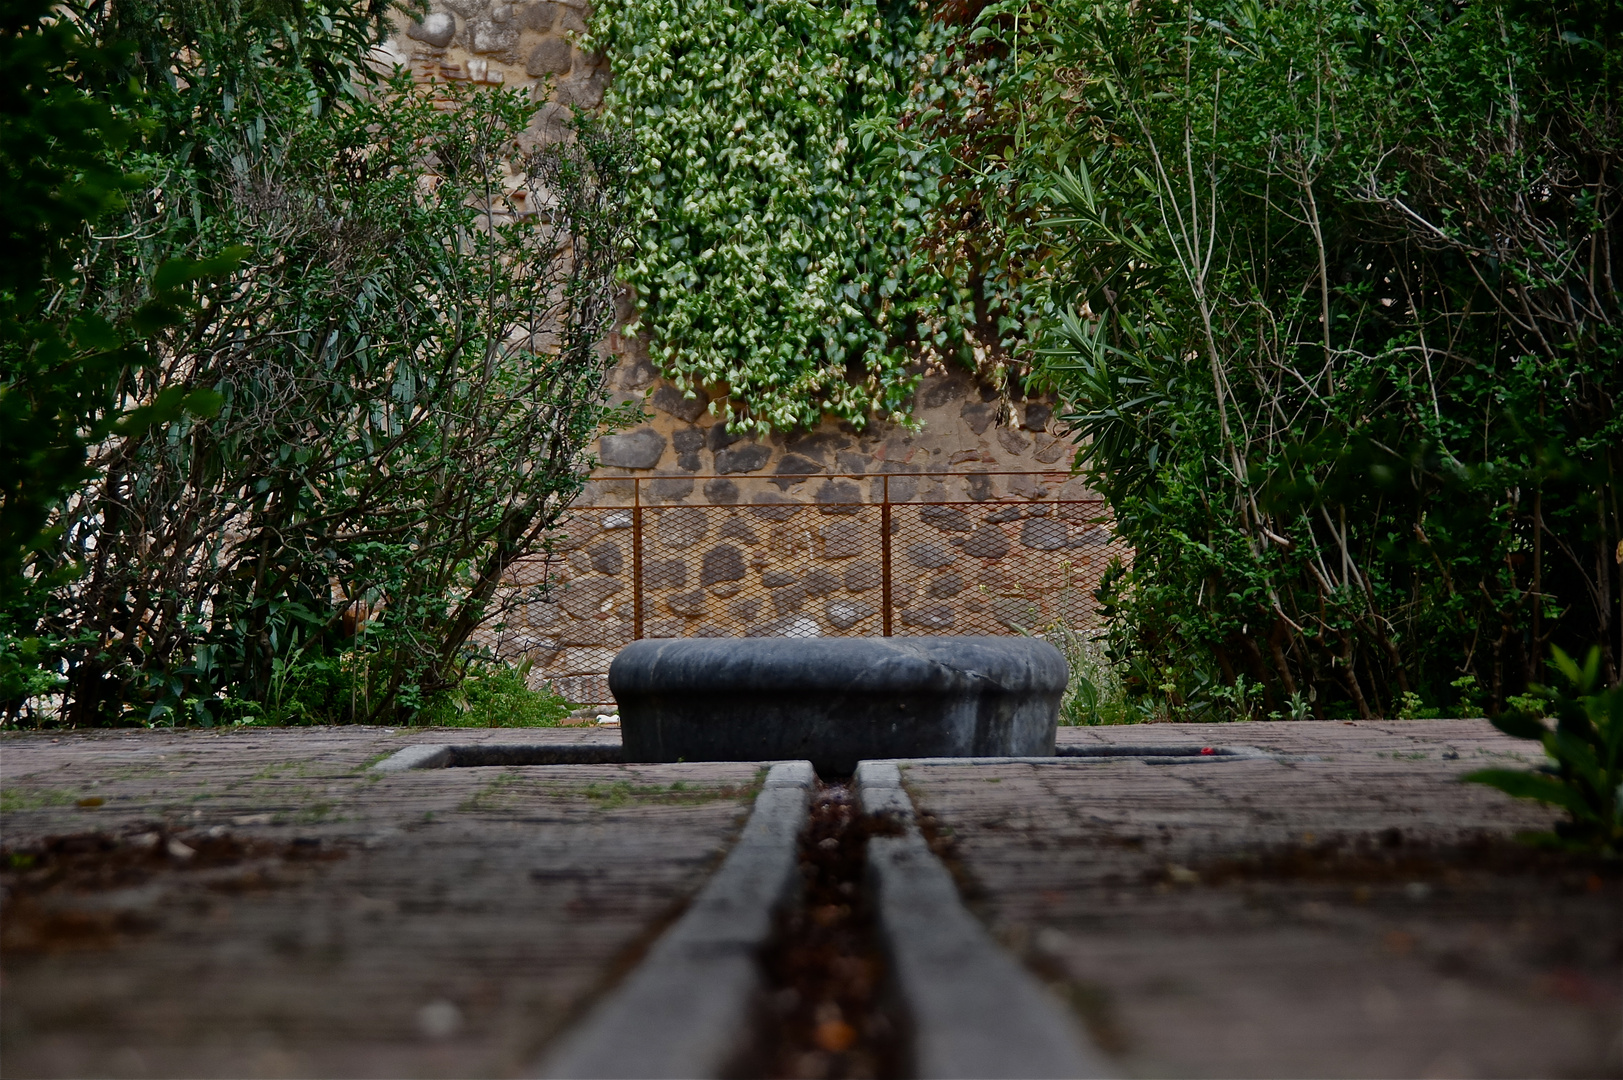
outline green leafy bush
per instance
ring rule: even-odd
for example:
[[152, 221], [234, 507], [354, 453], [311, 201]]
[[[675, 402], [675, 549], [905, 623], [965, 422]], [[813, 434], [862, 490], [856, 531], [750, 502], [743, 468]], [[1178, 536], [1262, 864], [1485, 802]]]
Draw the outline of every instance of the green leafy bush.
[[609, 0], [598, 5], [592, 41], [614, 59], [605, 120], [635, 134], [639, 150], [632, 197], [642, 236], [625, 274], [637, 295], [639, 327], [651, 334], [654, 359], [681, 387], [724, 386], [731, 398], [716, 405], [734, 426], [763, 432], [817, 422], [825, 412], [862, 426], [872, 413], [903, 420], [919, 350], [973, 358], [963, 327], [975, 320], [966, 273], [913, 248], [938, 200], [939, 155], [902, 129], [909, 90], [928, 67], [934, 30], [905, 5], [872, 1], [739, 3], [734, 0]]
[[1619, 256], [1614, 207], [1623, 197], [1623, 49], [1605, 5], [1508, 0], [1348, 2], [1006, 0], [983, 9], [951, 61], [971, 76], [996, 60], [1000, 76], [959, 99], [935, 137], [961, 164], [943, 183], [950, 204], [973, 204], [992, 224], [958, 231], [1038, 312], [1039, 380], [1061, 393], [1083, 467], [1108, 500], [1134, 560], [1110, 589], [1111, 647], [1128, 695], [1161, 700], [1178, 714], [1366, 716], [1500, 709], [1531, 680], [1549, 644], [1602, 641], [1602, 675], [1616, 683], [1623, 659], [1616, 554], [1623, 539], [1623, 419], [1616, 406], [1623, 364], [1623, 311], [1613, 278], [1589, 270]]
[[1560, 648], [1553, 649], [1553, 666], [1567, 685], [1561, 690], [1537, 685], [1533, 691], [1547, 702], [1553, 725], [1547, 724], [1538, 712], [1511, 710], [1492, 719], [1494, 726], [1513, 737], [1540, 742], [1552, 765], [1539, 771], [1489, 769], [1472, 772], [1463, 779], [1495, 788], [1515, 797], [1533, 800], [1565, 810], [1569, 820], [1558, 823], [1553, 833], [1533, 835], [1531, 839], [1564, 847], [1596, 849], [1623, 855], [1623, 687], [1604, 688], [1601, 681], [1601, 653], [1592, 647], [1582, 668]]
[[527, 661], [514, 666], [498, 662], [470, 662], [459, 685], [442, 693], [418, 715], [416, 722], [433, 726], [466, 727], [555, 727], [570, 714], [570, 703], [555, 693], [549, 684], [540, 691], [529, 689], [527, 678], [530, 666]]
[[[387, 6], [307, 3], [290, 10], [155, 3], [98, 7], [85, 18], [86, 33], [138, 42], [123, 76], [140, 85], [143, 139], [122, 160], [144, 180], [109, 211], [77, 260], [49, 283], [63, 318], [118, 323], [174, 288], [185, 298], [149, 338], [142, 361], [116, 368], [114, 407], [146, 409], [145, 422], [104, 431], [90, 446], [82, 483], [54, 504], [51, 536], [27, 555], [22, 577], [36, 586], [36, 607], [0, 627], [0, 656], [39, 676], [2, 706], [15, 717], [59, 723], [408, 720], [461, 685], [470, 633], [502, 615], [496, 601], [510, 562], [537, 546], [582, 484], [588, 441], [616, 415], [604, 403], [605, 358], [595, 349], [612, 320], [615, 273], [627, 236], [625, 143], [581, 123], [563, 142], [536, 145], [528, 130], [537, 105], [520, 91], [414, 86], [408, 76], [376, 77], [365, 67]], [[152, 414], [153, 403], [204, 401], [211, 407]]]

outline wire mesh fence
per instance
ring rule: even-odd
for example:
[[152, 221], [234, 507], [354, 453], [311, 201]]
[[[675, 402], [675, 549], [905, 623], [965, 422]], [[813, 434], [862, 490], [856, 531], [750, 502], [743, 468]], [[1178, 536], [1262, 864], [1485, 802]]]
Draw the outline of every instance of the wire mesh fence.
[[[580, 704], [611, 704], [606, 671], [618, 649], [637, 638], [883, 636], [1020, 633], [1063, 622], [1083, 631], [1099, 623], [1095, 592], [1110, 561], [1131, 556], [1113, 535], [1107, 507], [1066, 473], [937, 473], [933, 474], [625, 477], [614, 504], [574, 508], [547, 550], [512, 566], [504, 612], [487, 637], [505, 659], [529, 658], [534, 676]], [[701, 483], [704, 502], [690, 502]]]

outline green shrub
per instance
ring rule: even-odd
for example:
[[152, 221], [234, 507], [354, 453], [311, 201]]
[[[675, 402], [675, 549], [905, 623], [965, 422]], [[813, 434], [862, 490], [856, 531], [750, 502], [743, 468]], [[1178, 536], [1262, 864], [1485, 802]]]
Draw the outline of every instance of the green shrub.
[[1000, 0], [983, 8], [955, 53], [963, 72], [1002, 67], [946, 108], [939, 144], [963, 163], [942, 185], [984, 213], [964, 216], [962, 238], [1039, 308], [1039, 378], [1061, 395], [1080, 458], [1135, 557], [1112, 593], [1111, 644], [1128, 695], [1160, 700], [1180, 715], [1387, 716], [1500, 709], [1534, 677], [1549, 644], [1602, 641], [1606, 679], [1620, 678], [1615, 560], [1623, 528], [1616, 486], [1623, 469], [1623, 306], [1613, 279], [1589, 270], [1619, 258], [1617, 221], [1597, 210], [1623, 198], [1623, 24], [1587, 0], [1395, 0], [1381, 5], [1330, 0]]
[[[89, 44], [135, 40], [122, 68], [82, 72], [79, 89], [94, 99], [112, 82], [139, 85], [139, 135], [115, 163], [142, 179], [96, 213], [96, 238], [45, 264], [50, 309], [64, 326], [141, 324], [149, 331], [138, 357], [117, 357], [95, 416], [67, 414], [66, 492], [31, 484], [49, 505], [17, 517], [2, 479], [4, 545], [25, 545], [20, 575], [27, 604], [0, 597], [0, 715], [27, 724], [405, 722], [460, 682], [468, 636], [525, 597], [501, 588], [513, 561], [537, 549], [585, 481], [592, 439], [622, 418], [604, 400], [608, 359], [597, 348], [613, 319], [618, 264], [631, 239], [625, 202], [630, 146], [579, 120], [560, 142], [537, 144], [529, 125], [539, 106], [526, 92], [413, 83], [409, 74], [375, 75], [367, 57], [388, 26], [388, 4], [319, 0], [269, 7], [136, 0], [87, 7], [80, 25]], [[0, 380], [0, 465], [12, 465], [13, 405], [37, 414], [55, 401]], [[6, 379], [21, 367], [2, 338]], [[0, 281], [0, 317], [18, 307]], [[135, 318], [161, 300], [165, 318]]]
[[615, 77], [607, 95], [606, 122], [635, 134], [640, 150], [631, 197], [642, 237], [626, 272], [657, 363], [683, 388], [725, 385], [731, 398], [711, 406], [734, 426], [760, 432], [816, 423], [826, 412], [861, 427], [874, 414], [904, 420], [920, 350], [971, 358], [963, 327], [975, 319], [965, 268], [913, 247], [926, 230], [945, 160], [913, 137], [902, 114], [937, 42], [930, 25], [907, 4], [874, 0], [781, 0], [760, 4], [720, 0], [606, 0], [597, 6], [592, 43], [612, 56]]
[[475, 661], [469, 665], [460, 684], [439, 694], [419, 713], [414, 722], [430, 726], [459, 727], [556, 727], [569, 713], [571, 705], [547, 684], [540, 690], [530, 690], [527, 677], [531, 666], [527, 660], [515, 666], [500, 662]]
[[1567, 811], [1568, 820], [1558, 823], [1552, 833], [1531, 833], [1529, 839], [1555, 846], [1623, 854], [1623, 687], [1604, 688], [1601, 683], [1601, 651], [1592, 647], [1582, 668], [1558, 648], [1552, 649], [1552, 664], [1567, 685], [1562, 690], [1536, 685], [1533, 692], [1545, 701], [1555, 723], [1548, 725], [1536, 711], [1510, 710], [1492, 719], [1494, 726], [1513, 737], [1540, 742], [1551, 764], [1533, 771], [1498, 769], [1478, 770], [1463, 779], [1493, 787], [1515, 797], [1534, 800]]

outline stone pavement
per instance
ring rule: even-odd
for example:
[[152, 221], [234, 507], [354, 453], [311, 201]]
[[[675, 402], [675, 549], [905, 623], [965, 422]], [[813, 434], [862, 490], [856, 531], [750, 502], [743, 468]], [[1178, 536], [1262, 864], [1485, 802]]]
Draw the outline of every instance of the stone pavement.
[[6, 878], [0, 1066], [6, 1076], [510, 1076], [638, 954], [705, 878], [734, 837], [762, 770], [752, 764], [447, 769], [377, 777], [363, 767], [413, 741], [601, 741], [596, 730], [401, 732], [349, 728], [209, 733], [124, 732], [0, 737], [5, 849], [27, 856], [47, 837], [80, 836]]
[[1149, 766], [1133, 760], [907, 768], [907, 785], [971, 902], [1004, 942], [1054, 981], [1126, 1073], [1145, 1076], [1613, 1076], [1623, 1071], [1623, 883], [1616, 868], [1542, 856], [1504, 840], [1518, 830], [1548, 827], [1553, 814], [1481, 787], [1453, 782], [1463, 771], [1527, 757], [1528, 744], [1504, 738], [1480, 720], [1418, 722], [1176, 725], [1061, 730], [1061, 743], [1240, 744], [1318, 760], [1219, 761]]
[[[604, 729], [406, 731], [337, 729], [0, 735], [4, 916], [0, 946], [0, 1074], [19, 1075], [468, 1076], [517, 1074], [615, 982], [693, 895], [733, 841], [762, 772], [755, 764], [593, 765], [432, 769], [380, 776], [365, 767], [410, 743], [603, 742]], [[1462, 771], [1528, 754], [1479, 720], [1063, 728], [1060, 741], [1074, 745], [1251, 745], [1284, 757], [1150, 766], [1134, 759], [906, 766], [903, 773], [928, 834], [993, 932], [1067, 998], [1123, 1075], [1618, 1075], [1623, 1068], [1623, 879], [1615, 866], [1544, 856], [1507, 840], [1516, 830], [1548, 826], [1548, 812], [1454, 780]]]

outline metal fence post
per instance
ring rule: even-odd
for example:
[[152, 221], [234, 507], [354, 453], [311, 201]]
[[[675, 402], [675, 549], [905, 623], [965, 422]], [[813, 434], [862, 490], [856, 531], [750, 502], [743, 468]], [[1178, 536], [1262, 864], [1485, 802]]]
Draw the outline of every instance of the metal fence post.
[[632, 520], [632, 567], [633, 589], [633, 640], [640, 640], [643, 636], [643, 585], [642, 562], [642, 509], [640, 499], [641, 477], [634, 477], [634, 500]]
[[888, 481], [889, 477], [886, 473], [882, 478], [881, 530], [882, 534], [882, 634], [886, 637], [892, 636], [892, 580], [891, 557], [891, 505], [889, 500]]

